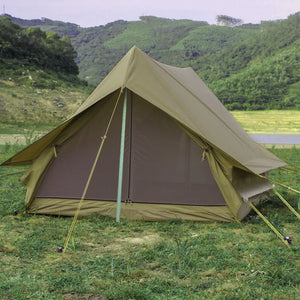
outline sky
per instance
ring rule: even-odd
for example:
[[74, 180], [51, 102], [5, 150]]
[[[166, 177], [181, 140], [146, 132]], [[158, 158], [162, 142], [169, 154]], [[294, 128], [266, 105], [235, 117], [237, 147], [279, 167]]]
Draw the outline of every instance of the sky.
[[152, 0], [148, 1], [144, 0], [0, 0], [0, 13], [6, 13], [18, 18], [29, 19], [38, 19], [45, 17], [49, 19], [75, 23], [83, 27], [87, 27], [103, 25], [120, 19], [130, 21], [139, 20], [139, 16], [149, 16], [149, 15], [174, 19], [188, 19], [202, 21], [206, 21], [210, 24], [216, 24], [216, 15], [225, 15], [241, 19], [246, 23], [260, 23], [260, 21], [286, 19], [289, 15], [300, 11], [300, 0], [179, 0]]

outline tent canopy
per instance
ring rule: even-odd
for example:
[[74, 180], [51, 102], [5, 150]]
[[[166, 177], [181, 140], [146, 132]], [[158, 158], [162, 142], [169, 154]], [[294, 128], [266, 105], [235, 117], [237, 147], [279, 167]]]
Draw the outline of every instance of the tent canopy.
[[127, 88], [147, 101], [160, 109], [215, 147], [219, 149], [246, 168], [256, 174], [262, 173], [286, 165], [281, 160], [252, 140], [199, 77], [191, 68], [178, 68], [158, 62], [148, 56], [136, 47], [133, 47], [114, 68], [80, 107], [73, 116], [42, 138], [7, 161], [2, 165], [13, 165], [30, 164], [42, 151], [48, 145], [55, 139], [72, 120], [109, 94], [121, 88]]
[[[141, 218], [151, 220], [172, 219], [181, 218], [193, 220], [224, 220], [243, 219], [250, 212], [250, 206], [241, 200], [248, 199], [253, 202], [261, 200], [272, 187], [268, 180], [256, 175], [287, 165], [274, 155], [252, 140], [204, 83], [191, 68], [179, 68], [159, 63], [134, 46], [120, 61], [87, 99], [70, 118], [53, 130], [6, 161], [2, 165], [32, 165], [22, 178], [27, 187], [25, 203], [27, 212], [64, 215], [74, 215], [88, 176], [93, 164], [101, 136], [105, 132], [111, 113], [115, 111], [108, 137], [88, 189], [81, 215], [94, 212], [114, 216], [116, 205], [116, 191], [119, 187], [118, 174], [120, 147], [122, 103], [126, 103], [127, 108], [122, 189], [122, 217]], [[128, 92], [128, 103], [122, 95], [125, 88]], [[124, 205], [129, 201], [135, 205]]]

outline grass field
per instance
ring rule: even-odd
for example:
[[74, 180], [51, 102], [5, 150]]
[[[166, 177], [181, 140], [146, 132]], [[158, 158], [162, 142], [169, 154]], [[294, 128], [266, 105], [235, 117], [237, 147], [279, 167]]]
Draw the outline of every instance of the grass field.
[[[261, 219], [255, 217], [244, 220], [242, 224], [215, 222], [206, 223], [177, 220], [161, 222], [147, 222], [122, 220], [119, 225], [111, 218], [94, 215], [79, 219], [67, 252], [63, 254], [57, 252], [57, 248], [63, 246], [72, 218], [32, 215], [14, 216], [13, 211], [17, 209], [22, 213], [24, 206], [25, 187], [18, 181], [20, 174], [14, 175], [0, 177], [0, 299], [7, 299], [242, 299], [299, 299], [300, 237], [300, 226], [295, 216], [273, 194], [272, 201], [263, 204], [260, 209], [284, 235], [289, 235], [293, 239], [292, 248], [287, 248], [265, 224]], [[283, 170], [272, 171], [269, 176], [299, 190], [299, 170], [295, 166], [300, 167], [300, 149], [271, 149], [275, 154], [292, 164], [290, 173]], [[0, 145], [0, 161], [4, 160], [20, 149], [20, 146]], [[279, 189], [296, 209], [299, 199], [297, 194]], [[20, 167], [6, 168], [0, 168], [0, 176], [9, 172], [15, 172], [24, 168]]]
[[300, 111], [294, 110], [286, 111], [288, 110], [266, 110], [264, 111], [236, 111], [230, 112], [234, 117], [246, 131], [247, 133], [254, 134], [300, 134]]
[[58, 124], [71, 115], [87, 97], [93, 88], [75, 80], [71, 82], [63, 79], [56, 76], [50, 75], [41, 70], [23, 71], [28, 75], [20, 76], [22, 70], [10, 73], [6, 77], [10, 76], [10, 80], [2, 80], [3, 75], [0, 69], [0, 133], [23, 133], [25, 129], [47, 130], [52, 127]]

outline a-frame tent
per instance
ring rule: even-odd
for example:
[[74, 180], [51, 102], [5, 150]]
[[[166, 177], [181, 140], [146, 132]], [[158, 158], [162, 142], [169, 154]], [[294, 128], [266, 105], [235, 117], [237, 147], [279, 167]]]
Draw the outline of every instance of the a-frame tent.
[[[182, 219], [197, 220], [218, 220], [229, 221], [243, 218], [250, 212], [250, 206], [242, 200], [249, 200], [255, 203], [267, 195], [272, 186], [267, 180], [258, 175], [285, 165], [285, 163], [252, 140], [198, 76], [191, 68], [178, 68], [157, 62], [134, 46], [120, 61], [81, 106], [73, 116], [43, 137], [6, 161], [2, 165], [32, 165], [21, 179], [27, 187], [25, 203], [27, 212], [60, 215], [74, 215], [79, 203], [102, 139], [106, 139], [103, 147], [80, 211], [81, 215], [93, 213], [115, 216], [118, 185], [118, 177], [124, 93], [119, 93], [126, 90], [126, 113], [123, 168], [121, 217], [150, 220]], [[106, 137], [104, 135], [115, 105], [120, 98]]]

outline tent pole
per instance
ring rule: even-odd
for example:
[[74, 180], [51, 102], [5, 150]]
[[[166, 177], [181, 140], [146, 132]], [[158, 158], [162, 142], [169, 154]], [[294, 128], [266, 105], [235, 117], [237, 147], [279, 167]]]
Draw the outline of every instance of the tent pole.
[[116, 221], [120, 223], [121, 203], [122, 190], [123, 174], [124, 154], [125, 134], [126, 122], [126, 118], [127, 98], [127, 88], [125, 88], [124, 98], [123, 109], [122, 121], [121, 136], [120, 151], [119, 168], [118, 187], [117, 202], [116, 217]]

